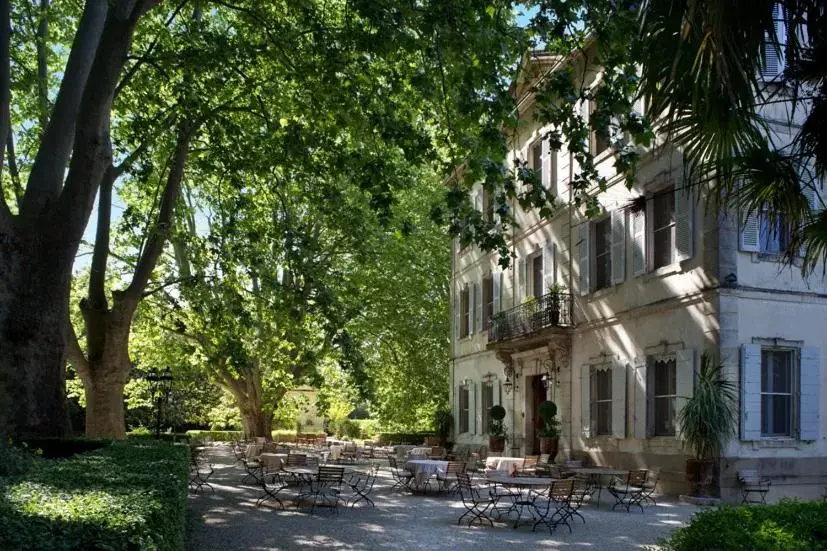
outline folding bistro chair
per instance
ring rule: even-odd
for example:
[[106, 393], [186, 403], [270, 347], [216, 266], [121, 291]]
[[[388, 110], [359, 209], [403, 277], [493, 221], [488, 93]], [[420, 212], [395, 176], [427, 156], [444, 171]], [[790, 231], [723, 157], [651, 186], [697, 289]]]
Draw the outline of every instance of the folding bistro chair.
[[195, 493], [204, 486], [209, 487], [214, 494], [215, 491], [213, 486], [207, 481], [214, 472], [213, 465], [206, 460], [194, 454], [193, 454], [190, 461], [189, 482], [190, 489]]
[[458, 519], [457, 524], [461, 524], [462, 520], [466, 517], [470, 515], [469, 526], [478, 521], [482, 524], [485, 520], [493, 527], [493, 522], [487, 513], [488, 509], [495, 504], [495, 500], [489, 496], [488, 499], [483, 498], [479, 491], [471, 485], [470, 476], [466, 473], [456, 473], [457, 481], [457, 485], [462, 503], [466, 510]]
[[262, 447], [256, 444], [257, 445], [248, 445], [245, 452], [245, 457], [242, 461], [247, 474], [242, 479], [242, 484], [247, 484], [251, 482], [255, 483], [256, 485], [260, 484], [260, 477], [263, 470], [263, 466], [259, 457]]
[[[746, 469], [738, 471], [738, 478], [742, 485], [742, 504], [761, 503], [766, 505], [766, 495], [770, 488], [771, 482], [769, 478], [765, 477], [761, 477], [757, 469]], [[758, 495], [758, 500], [751, 499], [750, 496], [754, 494]]]
[[348, 483], [355, 495], [348, 498], [347, 504], [353, 507], [359, 502], [364, 501], [374, 507], [376, 506], [373, 500], [369, 497], [376, 479], [378, 471], [378, 465], [374, 464], [368, 474], [356, 474], [352, 475]]
[[456, 488], [456, 474], [466, 472], [466, 465], [464, 462], [454, 461], [449, 461], [444, 474], [437, 472], [436, 477], [439, 492], [453, 492]]
[[317, 476], [311, 481], [309, 495], [312, 499], [311, 513], [317, 505], [329, 506], [338, 513], [338, 504], [341, 499], [341, 486], [343, 482], [344, 472], [344, 467], [334, 466], [319, 466]]
[[[288, 481], [281, 471], [277, 471], [273, 472], [269, 471], [265, 468], [261, 480], [261, 484], [264, 494], [256, 501], [256, 507], [258, 507], [266, 501], [271, 500], [276, 501], [281, 508], [285, 509], [284, 504], [278, 496], [279, 492], [289, 487]], [[267, 477], [270, 477], [271, 483], [267, 482]]]
[[551, 535], [559, 524], [565, 524], [569, 529], [571, 534], [571, 527], [567, 520], [572, 517], [569, 511], [569, 504], [572, 493], [574, 489], [574, 479], [567, 479], [553, 482], [548, 491], [547, 499], [536, 499], [534, 506], [534, 510], [538, 517], [531, 531], [535, 531], [540, 524], [545, 524]]
[[410, 484], [414, 477], [413, 473], [407, 469], [398, 467], [397, 458], [392, 456], [388, 456], [389, 465], [392, 477], [395, 483], [390, 489], [399, 488], [401, 489], [406, 488], [410, 489]]
[[612, 509], [614, 510], [617, 506], [624, 506], [629, 513], [631, 505], [637, 505], [643, 513], [643, 509], [641, 503], [644, 499], [644, 485], [646, 482], [648, 471], [644, 469], [638, 470], [630, 470], [626, 477], [625, 482], [616, 478], [612, 481], [607, 490], [615, 497], [616, 501]]
[[652, 496], [656, 489], [660, 473], [660, 470], [649, 471], [647, 479], [643, 486], [643, 497], [642, 502], [651, 502], [652, 505], [657, 505], [655, 500]]

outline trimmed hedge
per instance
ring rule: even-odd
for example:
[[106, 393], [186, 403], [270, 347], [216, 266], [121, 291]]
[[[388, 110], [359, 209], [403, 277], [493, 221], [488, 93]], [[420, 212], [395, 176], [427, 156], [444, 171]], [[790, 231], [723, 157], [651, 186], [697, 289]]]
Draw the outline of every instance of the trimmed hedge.
[[[200, 440], [205, 438], [209, 438], [213, 441], [217, 441], [233, 442], [243, 439], [243, 431], [220, 431], [198, 430], [189, 430], [185, 435], [191, 440]], [[273, 430], [271, 436], [274, 441], [296, 443], [297, 434], [295, 430]], [[322, 437], [327, 436], [323, 433], [301, 433], [301, 436], [308, 437]]]
[[35, 459], [25, 473], [0, 479], [0, 549], [9, 551], [24, 550], [84, 550], [91, 549], [181, 551], [184, 546], [187, 497], [189, 447], [161, 442], [119, 441], [107, 447], [59, 460]]
[[380, 433], [378, 436], [378, 442], [380, 445], [399, 444], [407, 444], [414, 445], [423, 443], [426, 437], [432, 437], [436, 435], [432, 430], [428, 432], [398, 433]]
[[796, 551], [827, 550], [827, 502], [801, 502], [783, 499], [778, 505], [724, 506], [717, 509], [700, 512], [693, 518], [689, 526], [679, 529], [669, 538], [661, 543], [664, 549], [674, 551], [719, 550]]
[[160, 439], [155, 439], [155, 432], [136, 431], [126, 432], [125, 438], [132, 440], [158, 440], [169, 442], [181, 442], [186, 443], [190, 441], [190, 435], [187, 433], [160, 433]]

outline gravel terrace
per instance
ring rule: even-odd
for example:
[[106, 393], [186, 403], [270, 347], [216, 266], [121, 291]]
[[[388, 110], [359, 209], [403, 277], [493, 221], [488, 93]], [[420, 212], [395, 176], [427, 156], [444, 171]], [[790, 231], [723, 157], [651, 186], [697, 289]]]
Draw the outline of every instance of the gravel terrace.
[[685, 504], [658, 500], [658, 506], [645, 506], [645, 512], [610, 511], [611, 497], [604, 494], [599, 511], [590, 503], [580, 509], [587, 523], [574, 519], [571, 532], [563, 525], [552, 536], [542, 525], [533, 533], [529, 524], [515, 529], [502, 521], [493, 526], [457, 526], [456, 521], [465, 509], [456, 497], [421, 496], [390, 489], [392, 480], [386, 465], [381, 471], [372, 495], [377, 507], [358, 505], [354, 508], [340, 506], [338, 514], [328, 509], [317, 509], [312, 515], [307, 508], [298, 509], [285, 498], [286, 512], [270, 502], [257, 509], [254, 502], [263, 493], [259, 487], [242, 485], [243, 467], [234, 464], [229, 446], [215, 444], [204, 452], [214, 464], [215, 471], [209, 481], [215, 487], [215, 494], [205, 487], [195, 495], [190, 494], [188, 547], [190, 551], [232, 550], [348, 549], [361, 550], [393, 548], [402, 550], [449, 549], [499, 550], [512, 546], [525, 546], [532, 549], [566, 549], [589, 548], [599, 550], [656, 549], [656, 541], [688, 521], [698, 508]]

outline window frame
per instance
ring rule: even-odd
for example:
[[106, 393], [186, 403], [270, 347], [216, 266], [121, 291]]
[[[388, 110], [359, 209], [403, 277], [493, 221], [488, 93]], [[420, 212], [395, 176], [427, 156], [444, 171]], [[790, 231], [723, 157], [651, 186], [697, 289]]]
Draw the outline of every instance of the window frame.
[[[669, 185], [654, 192], [651, 197], [651, 209], [647, 211], [648, 216], [646, 221], [648, 241], [651, 245], [647, 248], [649, 252], [648, 257], [648, 263], [652, 271], [674, 264], [677, 258], [676, 247], [676, 232], [677, 222], [675, 208], [675, 185]], [[671, 221], [666, 225], [659, 228], [655, 228], [655, 208], [656, 198], [670, 195], [672, 210]], [[670, 235], [669, 258], [669, 262], [660, 266], [656, 266], [656, 241], [655, 237], [658, 231], [668, 230]]]
[[470, 432], [470, 384], [464, 383], [460, 385], [458, 398], [459, 420], [459, 434]]
[[490, 418], [489, 417], [490, 409], [494, 404], [494, 389], [495, 383], [493, 379], [483, 380], [481, 387], [481, 394], [480, 398], [481, 404], [481, 410], [482, 434], [488, 434]]
[[[590, 292], [594, 292], [612, 287], [612, 239], [611, 216], [607, 216], [603, 218], [592, 222], [590, 230], [591, 240], [589, 254], [590, 252]], [[598, 285], [598, 266], [600, 266], [598, 261], [597, 242], [597, 226], [603, 224], [607, 224], [606, 235], [606, 251], [599, 256], [606, 258], [606, 278], [605, 285], [601, 286]]]
[[[613, 380], [613, 370], [611, 366], [600, 365], [598, 366], [592, 366], [590, 370], [590, 387], [589, 391], [590, 405], [590, 414], [591, 434], [595, 436], [613, 436], [613, 420], [612, 416], [613, 408], [613, 398], [612, 394]], [[608, 391], [608, 396], [599, 397], [597, 378], [599, 372], [603, 373], [608, 379], [608, 383], [606, 387]], [[601, 405], [608, 406], [608, 425], [601, 430], [599, 413]]]
[[[758, 222], [759, 226], [758, 235], [758, 252], [761, 254], [779, 255], [784, 254], [789, 246], [790, 234], [790, 230], [789, 225], [784, 222], [784, 216], [780, 212], [777, 216], [778, 222], [775, 228], [771, 227], [768, 214], [766, 208], [762, 208], [758, 215]], [[764, 237], [770, 235], [770, 230], [775, 234], [778, 245], [778, 250], [768, 248], [769, 239], [765, 240]]]
[[[647, 393], [651, 402], [650, 410], [652, 417], [649, 421], [649, 436], [656, 437], [675, 437], [677, 433], [677, 412], [676, 408], [677, 402], [677, 354], [666, 354], [649, 356], [649, 360], [651, 363], [650, 371], [647, 375]], [[671, 363], [671, 368], [672, 374], [671, 379], [674, 386], [674, 391], [670, 394], [656, 394], [657, 385], [656, 380], [658, 370], [657, 365], [660, 362]], [[658, 432], [657, 413], [657, 399], [671, 399], [672, 423], [672, 432]], [[651, 386], [651, 393], [648, 391]]]
[[[595, 159], [601, 156], [607, 151], [612, 151], [612, 146], [611, 139], [601, 137], [591, 125], [591, 119], [592, 113], [597, 109], [597, 101], [594, 99], [589, 99], [589, 150], [591, 154]], [[597, 146], [603, 145], [602, 149]]]
[[[761, 438], [770, 440], [777, 439], [784, 440], [797, 439], [799, 434], [799, 399], [797, 390], [800, 385], [800, 349], [791, 347], [767, 346], [761, 346], [761, 387], [760, 391], [761, 411]], [[765, 353], [780, 353], [789, 354], [790, 369], [789, 380], [789, 392], [784, 393], [778, 392], [765, 392], [764, 385]], [[772, 414], [772, 406], [765, 412], [764, 401], [764, 396], [789, 396], [789, 429], [788, 433], [765, 433], [764, 429], [765, 421], [765, 414]]]
[[470, 287], [466, 284], [462, 289], [460, 293], [460, 339], [466, 338], [470, 336], [470, 311], [471, 307], [470, 292]]

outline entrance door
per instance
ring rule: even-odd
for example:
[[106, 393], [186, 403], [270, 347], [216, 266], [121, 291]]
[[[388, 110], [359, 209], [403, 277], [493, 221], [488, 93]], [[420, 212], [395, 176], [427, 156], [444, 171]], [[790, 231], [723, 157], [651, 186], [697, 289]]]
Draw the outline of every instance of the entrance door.
[[542, 422], [539, 415], [539, 409], [540, 405], [546, 398], [546, 389], [544, 388], [541, 375], [530, 376], [530, 383], [532, 399], [532, 405], [531, 409], [533, 416], [534, 435], [531, 454], [538, 455], [540, 451], [539, 434], [542, 427]]

